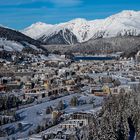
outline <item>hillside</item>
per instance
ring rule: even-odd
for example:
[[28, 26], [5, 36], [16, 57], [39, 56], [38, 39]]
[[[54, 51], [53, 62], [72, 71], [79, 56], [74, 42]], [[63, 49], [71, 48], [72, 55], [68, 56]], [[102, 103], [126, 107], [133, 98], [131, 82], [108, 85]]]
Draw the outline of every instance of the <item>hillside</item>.
[[50, 52], [59, 51], [62, 53], [68, 52], [77, 53], [89, 54], [106, 53], [121, 52], [125, 52], [126, 56], [131, 56], [131, 55], [136, 53], [139, 49], [140, 51], [140, 38], [138, 35], [137, 37], [133, 36], [126, 36], [124, 37], [117, 37], [107, 38], [103, 38], [95, 39], [97, 40], [92, 39], [84, 43], [73, 45], [45, 45], [44, 47], [48, 49]]
[[30, 48], [37, 51], [46, 51], [45, 49], [41, 47], [41, 43], [40, 42], [33, 39], [23, 34], [18, 31], [11, 29], [3, 27], [0, 27], [0, 51], [22, 51], [24, 48], [24, 50], [28, 48]]

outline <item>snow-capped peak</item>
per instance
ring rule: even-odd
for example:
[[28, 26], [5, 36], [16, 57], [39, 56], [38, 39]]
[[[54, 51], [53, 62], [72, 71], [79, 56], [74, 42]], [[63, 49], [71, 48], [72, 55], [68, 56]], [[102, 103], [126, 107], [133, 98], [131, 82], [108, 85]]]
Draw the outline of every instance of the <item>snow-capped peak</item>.
[[40, 27], [41, 26], [53, 26], [51, 24], [47, 24], [42, 22], [37, 22], [33, 24], [29, 27], [27, 28], [31, 28], [36, 26]]
[[123, 10], [123, 11], [113, 16], [118, 16], [116, 15], [124, 17], [122, 16], [126, 17], [129, 17], [134, 16], [139, 13], [139, 11], [129, 10]]
[[26, 35], [36, 39], [37, 37], [45, 31], [46, 31], [54, 25], [44, 23], [42, 22], [38, 22], [36, 23], [35, 23], [28, 27], [23, 30], [22, 29], [22, 33], [26, 34]]
[[83, 18], [78, 18], [74, 19], [66, 23], [83, 23], [87, 22], [87, 20]]

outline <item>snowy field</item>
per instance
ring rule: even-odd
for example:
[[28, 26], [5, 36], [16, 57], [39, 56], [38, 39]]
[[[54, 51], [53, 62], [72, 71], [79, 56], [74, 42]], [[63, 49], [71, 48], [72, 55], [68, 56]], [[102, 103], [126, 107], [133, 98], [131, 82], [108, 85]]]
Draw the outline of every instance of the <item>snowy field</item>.
[[[84, 96], [80, 94], [74, 93], [76, 94], [73, 94], [63, 97], [50, 101], [47, 101], [40, 104], [37, 104], [33, 106], [26, 108], [18, 110], [17, 112], [22, 118], [22, 120], [21, 121], [9, 124], [3, 126], [3, 128], [12, 127], [17, 127], [18, 123], [20, 122], [26, 125], [27, 123], [27, 129], [25, 129], [25, 131], [20, 132], [18, 131], [13, 135], [8, 136], [11, 138], [12, 137], [20, 138], [27, 137], [29, 132], [29, 130], [33, 130], [34, 129], [42, 122], [44, 118], [51, 118], [51, 114], [47, 114], [46, 116], [46, 108], [50, 106], [52, 106], [56, 107], [61, 99], [62, 100], [69, 104], [70, 101], [73, 96], [82, 96], [79, 98], [85, 98], [87, 101], [94, 96]], [[93, 108], [93, 104], [86, 104], [84, 105], [83, 105], [75, 107], [68, 106], [64, 111], [66, 112], [66, 114], [72, 113], [80, 111], [86, 112], [90, 112], [94, 114], [97, 110], [97, 108], [94, 109]], [[95, 102], [96, 105], [100, 104], [102, 101], [101, 97], [96, 97]], [[7, 138], [0, 138], [0, 140], [4, 140]], [[41, 112], [41, 115], [37, 114], [37, 112]], [[101, 108], [99, 107], [98, 107], [99, 110]]]

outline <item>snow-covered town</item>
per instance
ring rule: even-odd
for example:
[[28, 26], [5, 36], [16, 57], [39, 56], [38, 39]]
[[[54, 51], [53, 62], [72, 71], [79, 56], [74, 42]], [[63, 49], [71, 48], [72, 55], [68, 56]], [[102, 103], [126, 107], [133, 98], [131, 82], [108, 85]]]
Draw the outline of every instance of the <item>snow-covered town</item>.
[[0, 0], [0, 93], [0, 140], [140, 140], [140, 0], [47, 0]]
[[[93, 136], [96, 130], [91, 129], [91, 123], [95, 126], [93, 119], [98, 120], [101, 113], [106, 106], [106, 101], [112, 98], [116, 99], [120, 96], [127, 96], [131, 93], [140, 91], [140, 52], [138, 52], [134, 58], [127, 58], [119, 56], [115, 57], [115, 55], [109, 60], [107, 56], [100, 60], [94, 58], [96, 60], [86, 59], [84, 55], [78, 59], [72, 59], [63, 55], [50, 54], [49, 56], [42, 55], [38, 57], [33, 56], [31, 60], [26, 61], [16, 64], [14, 60], [15, 58], [13, 54], [13, 62], [1, 60], [0, 65], [0, 136], [0, 140], [72, 140], [86, 140]], [[127, 132], [129, 133], [131, 129]]]

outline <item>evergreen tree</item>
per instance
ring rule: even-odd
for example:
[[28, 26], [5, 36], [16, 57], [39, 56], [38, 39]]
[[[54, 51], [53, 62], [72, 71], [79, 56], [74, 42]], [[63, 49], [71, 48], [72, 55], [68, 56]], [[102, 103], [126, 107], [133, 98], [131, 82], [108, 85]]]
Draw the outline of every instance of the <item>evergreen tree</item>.
[[77, 106], [78, 104], [78, 100], [76, 96], [72, 97], [72, 98], [70, 102], [71, 106]]

